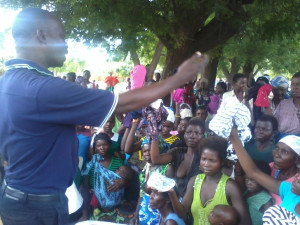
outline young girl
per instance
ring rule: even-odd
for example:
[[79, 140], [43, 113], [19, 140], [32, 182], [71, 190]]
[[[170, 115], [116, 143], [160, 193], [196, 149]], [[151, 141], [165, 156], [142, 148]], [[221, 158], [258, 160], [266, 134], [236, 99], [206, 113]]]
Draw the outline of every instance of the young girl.
[[209, 225], [208, 216], [216, 205], [232, 205], [238, 213], [240, 225], [250, 225], [249, 219], [250, 220], [245, 204], [242, 199], [242, 195], [237, 184], [226, 175], [222, 174], [221, 170], [227, 154], [226, 150], [227, 148], [227, 142], [225, 138], [215, 137], [209, 137], [202, 142], [202, 151], [200, 161], [200, 168], [203, 172], [203, 174], [199, 174], [191, 178], [189, 182], [184, 196], [181, 202], [179, 202], [176, 194], [173, 189], [169, 192], [173, 207], [175, 212], [182, 218], [186, 216], [190, 208], [191, 210], [194, 221], [194, 225]]
[[119, 133], [113, 132], [113, 127], [114, 129], [116, 119], [114, 113], [107, 121], [103, 128], [102, 133], [106, 133], [110, 138], [111, 140], [111, 144], [109, 149], [109, 153], [112, 157], [113, 156], [124, 159], [122, 154], [121, 153], [121, 147], [122, 137]]
[[[263, 214], [268, 208], [274, 204], [274, 200], [273, 200], [271, 195], [260, 185], [257, 182], [246, 175], [245, 176], [245, 185], [247, 190], [244, 194], [248, 208], [252, 223], [252, 225], [260, 225], [262, 224], [262, 220]], [[271, 171], [271, 170], [268, 164], [264, 162], [259, 161], [255, 161], [256, 166], [263, 172], [269, 175], [270, 175]]]
[[252, 159], [255, 160], [263, 161], [269, 163], [273, 162], [273, 158], [272, 153], [275, 148], [274, 140], [273, 139], [276, 134], [277, 134], [278, 128], [278, 123], [276, 118], [272, 116], [268, 115], [262, 115], [257, 119], [254, 130], [254, 137], [250, 141], [245, 143], [245, 148]]

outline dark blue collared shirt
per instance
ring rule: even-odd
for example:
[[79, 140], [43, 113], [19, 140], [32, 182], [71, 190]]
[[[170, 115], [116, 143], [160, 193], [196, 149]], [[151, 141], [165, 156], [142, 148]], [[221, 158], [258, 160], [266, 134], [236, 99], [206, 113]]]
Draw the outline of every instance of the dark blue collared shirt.
[[64, 191], [67, 187], [71, 185], [78, 163], [78, 141], [76, 136], [75, 125], [79, 124], [83, 125], [98, 126], [102, 126], [111, 115], [115, 108], [118, 100], [118, 97], [107, 91], [92, 89], [88, 89], [67, 81], [54, 77], [50, 71], [31, 61], [20, 59], [14, 59], [9, 61], [5, 64], [7, 71], [0, 79], [0, 149], [3, 156], [8, 162], [6, 170], [6, 181], [9, 186], [29, 193], [42, 194], [54, 193]]

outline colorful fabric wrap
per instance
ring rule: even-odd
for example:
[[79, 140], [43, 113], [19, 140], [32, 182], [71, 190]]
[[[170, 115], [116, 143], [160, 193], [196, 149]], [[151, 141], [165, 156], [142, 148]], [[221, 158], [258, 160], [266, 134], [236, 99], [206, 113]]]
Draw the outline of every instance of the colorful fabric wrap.
[[272, 82], [270, 82], [273, 87], [281, 87], [288, 88], [289, 86], [289, 81], [286, 77], [282, 76], [277, 76], [270, 81]]
[[113, 172], [107, 169], [100, 164], [99, 161], [103, 160], [103, 156], [102, 158], [99, 154], [94, 154], [91, 161], [86, 164], [86, 168], [83, 172], [82, 170], [82, 175], [88, 175], [90, 170], [94, 167], [94, 193], [102, 209], [111, 209], [120, 204], [123, 198], [124, 194], [124, 189], [119, 189], [118, 191], [112, 192], [108, 192], [106, 187], [112, 184], [112, 180], [118, 179], [122, 178], [120, 176]]
[[[147, 118], [148, 122], [148, 125], [146, 133], [147, 138], [149, 141], [154, 140], [158, 140], [159, 138], [159, 132], [160, 130], [161, 132], [163, 123], [167, 120], [168, 114], [167, 110], [166, 109], [163, 105], [162, 101], [156, 101], [149, 106], [144, 108], [143, 107], [142, 114], [143, 112], [143, 117]], [[150, 106], [153, 105], [155, 105], [155, 107]]]
[[[168, 151], [170, 149], [169, 144], [165, 142], [165, 140], [161, 137], [159, 135], [158, 141], [160, 153], [164, 153]], [[147, 144], [151, 144], [152, 141], [149, 141], [147, 137], [145, 137], [142, 142], [141, 147], [143, 147], [143, 145]]]
[[139, 130], [143, 125], [148, 125], [148, 122], [146, 118], [143, 118], [140, 122], [138, 126]]

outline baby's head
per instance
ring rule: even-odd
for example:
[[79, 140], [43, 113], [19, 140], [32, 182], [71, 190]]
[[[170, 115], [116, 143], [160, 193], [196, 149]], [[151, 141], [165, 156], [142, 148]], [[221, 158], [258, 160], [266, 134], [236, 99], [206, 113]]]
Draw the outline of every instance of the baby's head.
[[132, 180], [134, 176], [134, 172], [130, 167], [126, 166], [121, 166], [114, 172], [117, 174], [127, 182], [131, 181]]
[[[256, 180], [249, 178], [245, 173], [245, 185], [249, 193], [255, 194], [259, 192], [264, 188], [255, 181]], [[254, 161], [257, 167], [263, 172], [269, 175], [271, 174], [271, 170], [268, 164], [268, 163], [261, 161]]]
[[210, 225], [237, 225], [238, 223], [238, 215], [236, 211], [233, 207], [226, 205], [216, 205], [213, 210], [210, 214], [208, 218]]

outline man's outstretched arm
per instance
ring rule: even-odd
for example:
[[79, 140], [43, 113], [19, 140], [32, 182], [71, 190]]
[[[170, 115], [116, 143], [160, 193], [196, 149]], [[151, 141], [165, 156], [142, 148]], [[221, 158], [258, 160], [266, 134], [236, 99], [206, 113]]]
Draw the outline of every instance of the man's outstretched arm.
[[115, 110], [116, 113], [122, 113], [132, 111], [141, 108], [150, 104], [157, 99], [162, 98], [173, 90], [185, 84], [186, 83], [195, 79], [198, 73], [203, 73], [208, 61], [208, 57], [202, 55], [198, 52], [191, 57], [185, 61], [180, 65], [176, 74], [175, 75], [164, 80], [162, 82], [156, 83], [150, 86], [147, 86], [124, 93], [119, 96], [119, 100]]

